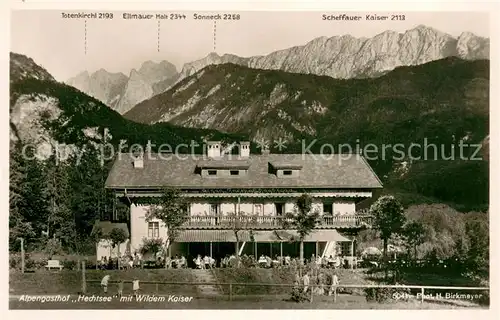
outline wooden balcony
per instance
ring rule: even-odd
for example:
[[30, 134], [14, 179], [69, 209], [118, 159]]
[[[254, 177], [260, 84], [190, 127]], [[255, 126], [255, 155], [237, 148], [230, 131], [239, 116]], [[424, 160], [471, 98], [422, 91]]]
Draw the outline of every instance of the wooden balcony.
[[[189, 221], [185, 222], [182, 228], [187, 229], [193, 228], [198, 229], [232, 229], [236, 228], [241, 229], [283, 229], [286, 224], [283, 217], [275, 216], [224, 216], [194, 215], [189, 217]], [[344, 215], [324, 215], [320, 216], [316, 229], [348, 228], [360, 228], [366, 226], [371, 226], [373, 217], [365, 214], [361, 215], [355, 214], [348, 214]]]

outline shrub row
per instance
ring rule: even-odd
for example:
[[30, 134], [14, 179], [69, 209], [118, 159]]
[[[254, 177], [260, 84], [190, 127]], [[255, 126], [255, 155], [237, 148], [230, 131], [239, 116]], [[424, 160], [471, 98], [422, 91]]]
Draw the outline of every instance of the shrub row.
[[367, 302], [376, 302], [380, 303], [402, 301], [407, 301], [411, 294], [410, 288], [364, 288], [365, 295]]
[[[159, 270], [148, 270], [140, 269], [103, 271], [102, 270], [86, 270], [86, 278], [87, 292], [90, 294], [97, 294], [101, 292], [100, 281], [105, 274], [111, 275], [109, 288], [109, 292], [116, 292], [118, 287], [117, 281], [125, 281], [125, 291], [131, 294], [132, 288], [131, 280], [139, 279], [141, 292], [153, 294], [158, 292], [165, 294], [169, 293], [173, 294], [177, 293], [185, 295], [196, 296], [198, 287], [191, 285], [183, 285], [149, 284], [143, 283], [147, 281], [156, 282], [195, 282], [191, 270], [180, 269], [168, 270], [163, 269]], [[74, 294], [80, 291], [82, 286], [82, 276], [80, 271], [74, 271], [64, 270], [59, 272], [46, 272], [22, 273], [15, 271], [11, 271], [9, 275], [10, 290], [15, 293], [30, 294]]]
[[[78, 270], [79, 268], [78, 263], [82, 261], [86, 261], [85, 265], [87, 269], [92, 269], [96, 267], [95, 258], [89, 257], [81, 257], [73, 255], [69, 256], [54, 257], [54, 259], [58, 259], [65, 270]], [[28, 270], [39, 270], [44, 269], [47, 264], [48, 258], [42, 256], [26, 254], [25, 257], [25, 268]], [[9, 254], [9, 268], [16, 270], [21, 270], [22, 267], [21, 256], [20, 254]]]

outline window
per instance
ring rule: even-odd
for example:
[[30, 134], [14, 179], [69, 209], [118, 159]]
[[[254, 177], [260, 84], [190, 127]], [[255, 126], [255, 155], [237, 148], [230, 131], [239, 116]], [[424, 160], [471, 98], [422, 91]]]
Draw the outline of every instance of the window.
[[283, 175], [292, 175], [292, 170], [284, 170], [283, 173]]
[[275, 203], [275, 208], [277, 216], [278, 215], [283, 215], [283, 203]]
[[208, 170], [208, 175], [212, 176], [217, 175], [217, 171], [215, 170]]
[[351, 242], [342, 242], [341, 245], [340, 252], [341, 256], [350, 256], [351, 254]]
[[324, 203], [323, 206], [323, 213], [331, 215], [332, 213], [333, 215], [333, 204]]
[[230, 170], [230, 175], [233, 176], [239, 175], [239, 171], [237, 170]]
[[148, 222], [148, 238], [159, 238], [159, 222]]

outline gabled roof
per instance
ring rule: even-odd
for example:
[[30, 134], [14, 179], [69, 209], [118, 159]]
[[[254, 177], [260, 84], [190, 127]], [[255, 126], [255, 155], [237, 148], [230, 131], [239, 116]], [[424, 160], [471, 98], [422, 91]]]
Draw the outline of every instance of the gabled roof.
[[[219, 188], [325, 188], [348, 189], [381, 188], [382, 184], [364, 158], [357, 154], [344, 155], [282, 154], [273, 154], [251, 155], [243, 160], [238, 160], [228, 155], [216, 160], [218, 164], [222, 164], [226, 161], [232, 165], [237, 161], [242, 161], [243, 165], [248, 165], [248, 171], [246, 175], [233, 177], [202, 177], [196, 169], [202, 159], [203, 155], [160, 155], [154, 154], [144, 155], [144, 168], [133, 168], [133, 158], [128, 154], [119, 154], [109, 174], [105, 184], [107, 188], [149, 188], [174, 187], [184, 189]], [[270, 172], [269, 168], [273, 163], [302, 165], [299, 176], [282, 178]], [[206, 159], [202, 161], [214, 161]]]

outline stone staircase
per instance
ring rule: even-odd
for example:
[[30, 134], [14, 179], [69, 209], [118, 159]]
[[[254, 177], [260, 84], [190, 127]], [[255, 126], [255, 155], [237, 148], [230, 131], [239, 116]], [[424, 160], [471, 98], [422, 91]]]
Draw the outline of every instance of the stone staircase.
[[[196, 282], [201, 282], [214, 283], [217, 281], [216, 280], [211, 270], [206, 269], [202, 270], [197, 269], [192, 271]], [[198, 290], [202, 296], [216, 296], [220, 294], [220, 291], [217, 285], [207, 284], [209, 285], [200, 285], [198, 286]]]

